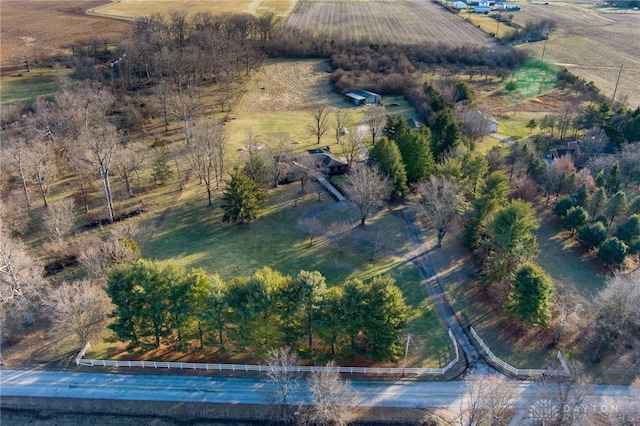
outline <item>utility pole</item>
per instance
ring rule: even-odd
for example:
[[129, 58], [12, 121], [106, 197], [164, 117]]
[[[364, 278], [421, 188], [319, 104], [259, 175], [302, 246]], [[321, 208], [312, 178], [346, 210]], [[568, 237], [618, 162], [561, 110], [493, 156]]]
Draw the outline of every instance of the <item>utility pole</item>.
[[403, 369], [401, 377], [405, 378], [405, 371], [407, 363], [407, 358], [410, 340], [411, 340], [411, 337], [408, 333], [407, 337], [405, 351], [404, 358]]
[[612, 97], [611, 103], [613, 107], [613, 105], [618, 87], [623, 67], [623, 63], [620, 68], [619, 73], [617, 79]]
[[548, 38], [547, 36], [544, 41], [543, 48], [541, 56], [541, 62], [544, 58], [545, 50], [546, 50], [546, 46]]

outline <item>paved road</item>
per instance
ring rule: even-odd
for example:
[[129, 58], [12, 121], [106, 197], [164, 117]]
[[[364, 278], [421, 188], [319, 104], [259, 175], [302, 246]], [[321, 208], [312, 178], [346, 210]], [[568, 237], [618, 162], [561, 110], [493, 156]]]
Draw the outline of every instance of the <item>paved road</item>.
[[[250, 379], [161, 375], [137, 375], [94, 373], [78, 373], [50, 371], [0, 370], [0, 397], [19, 396], [96, 399], [198, 402], [238, 404], [265, 404], [274, 393], [273, 386], [261, 379]], [[463, 402], [460, 382], [425, 382], [403, 381], [388, 382], [370, 381], [353, 381], [352, 386], [359, 394], [359, 405], [369, 407], [397, 407], [418, 408], [435, 407], [450, 408], [457, 411]], [[640, 409], [640, 400], [630, 398], [630, 387], [620, 386], [596, 386], [594, 390], [596, 397], [593, 407], [612, 406]], [[539, 396], [538, 383], [519, 382], [514, 384], [520, 396], [514, 407], [520, 410], [526, 410], [531, 407]], [[303, 402], [306, 388], [302, 387], [293, 393], [291, 399], [292, 404]]]

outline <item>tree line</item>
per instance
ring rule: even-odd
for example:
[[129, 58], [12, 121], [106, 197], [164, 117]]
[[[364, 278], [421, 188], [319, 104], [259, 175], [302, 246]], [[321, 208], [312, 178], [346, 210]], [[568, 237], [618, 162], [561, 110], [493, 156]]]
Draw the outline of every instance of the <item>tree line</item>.
[[248, 349], [263, 354], [284, 344], [310, 352], [321, 350], [329, 351], [332, 356], [360, 353], [378, 360], [393, 360], [400, 346], [400, 334], [406, 323], [408, 310], [401, 292], [391, 276], [376, 276], [369, 280], [351, 279], [338, 286], [328, 286], [324, 277], [319, 271], [301, 271], [294, 277], [264, 267], [248, 277], [237, 277], [224, 282], [218, 275], [209, 275], [201, 269], [194, 269], [187, 273], [174, 263], [145, 260], [138, 260], [132, 263], [116, 265], [108, 274], [106, 290], [114, 306], [113, 321], [109, 326], [121, 340], [136, 346], [145, 344], [155, 346], [172, 342], [183, 348], [195, 341], [200, 348], [213, 347], [243, 351]]

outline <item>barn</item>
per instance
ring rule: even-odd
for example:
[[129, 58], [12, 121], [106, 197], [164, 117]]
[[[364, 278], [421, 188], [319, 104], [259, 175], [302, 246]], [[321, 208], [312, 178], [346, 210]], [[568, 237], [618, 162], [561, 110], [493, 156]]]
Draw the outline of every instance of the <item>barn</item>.
[[363, 90], [357, 90], [345, 94], [346, 99], [350, 102], [354, 103], [356, 105], [365, 105], [379, 103], [381, 100], [381, 95], [369, 91]]
[[450, 6], [456, 9], [460, 10], [465, 9], [468, 7], [467, 3], [466, 3], [462, 1], [454, 1], [456, 2], [452, 2], [446, 3]]

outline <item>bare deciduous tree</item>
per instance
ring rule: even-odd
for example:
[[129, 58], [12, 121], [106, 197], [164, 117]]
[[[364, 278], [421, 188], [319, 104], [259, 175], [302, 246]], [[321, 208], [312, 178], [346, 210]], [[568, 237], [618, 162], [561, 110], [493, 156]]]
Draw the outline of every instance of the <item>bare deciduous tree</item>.
[[31, 172], [40, 192], [45, 207], [48, 207], [48, 201], [47, 197], [49, 190], [49, 186], [55, 178], [57, 170], [54, 161], [54, 154], [51, 145], [42, 142], [38, 142], [31, 146], [28, 152], [28, 156], [27, 161]]
[[373, 262], [375, 255], [380, 252], [385, 250], [388, 237], [382, 230], [374, 229], [363, 231], [359, 229], [361, 236], [362, 237], [355, 240], [356, 245], [360, 247], [363, 251], [369, 255], [369, 261]]
[[87, 279], [85, 279], [72, 283], [65, 283], [49, 291], [43, 302], [44, 306], [49, 309], [55, 332], [63, 334], [70, 332], [77, 338], [79, 344], [82, 345], [100, 332], [101, 326], [112, 310], [111, 300], [100, 285]]
[[48, 209], [43, 215], [43, 222], [45, 227], [49, 233], [51, 240], [61, 244], [65, 238], [73, 228], [75, 219], [74, 214], [74, 210], [75, 204], [72, 198], [64, 198], [50, 204]]
[[299, 155], [293, 162], [290, 170], [293, 181], [298, 180], [300, 181], [300, 193], [305, 194], [305, 185], [317, 171], [317, 164], [315, 156], [311, 155]]
[[327, 237], [334, 243], [338, 246], [338, 252], [342, 253], [345, 244], [349, 237], [349, 231], [352, 227], [351, 223], [347, 221], [337, 221], [330, 224], [327, 230]]
[[313, 242], [315, 238], [321, 236], [323, 231], [322, 226], [317, 218], [313, 217], [309, 218], [303, 219], [302, 224], [302, 228], [309, 238], [309, 246], [313, 246]]
[[278, 187], [279, 183], [285, 180], [289, 174], [290, 170], [290, 164], [287, 160], [288, 154], [289, 156], [291, 144], [289, 135], [285, 133], [281, 133], [273, 136], [269, 143], [269, 154], [272, 162], [271, 164], [271, 168], [273, 179], [273, 186]]
[[5, 314], [23, 313], [27, 325], [31, 325], [35, 322], [29, 306], [38, 296], [44, 281], [41, 274], [42, 269], [28, 254], [22, 242], [18, 239], [11, 237], [7, 230], [0, 228], [0, 303]]
[[623, 182], [625, 186], [633, 183], [636, 185], [640, 185], [640, 143], [630, 143], [623, 146], [619, 160], [620, 169]]
[[340, 143], [342, 137], [348, 134], [348, 128], [352, 118], [350, 112], [346, 110], [338, 109], [334, 109], [335, 127], [334, 126], [335, 133], [336, 143]]
[[206, 188], [208, 200], [208, 206], [212, 206], [212, 193], [215, 183], [215, 188], [219, 188], [219, 181], [222, 175], [222, 168], [224, 161], [224, 153], [226, 149], [227, 139], [223, 126], [220, 122], [210, 121], [200, 121], [194, 127], [190, 141], [186, 146], [186, 150], [190, 165]]
[[104, 241], [97, 237], [93, 236], [89, 236], [79, 242], [79, 251], [78, 260], [81, 265], [85, 267], [92, 277], [103, 278], [106, 271], [111, 267], [117, 264], [130, 263], [141, 257], [140, 246], [145, 232], [136, 225], [124, 225], [122, 226], [113, 228], [110, 236]]
[[372, 144], [375, 146], [376, 136], [382, 133], [387, 120], [387, 113], [385, 107], [381, 105], [375, 105], [370, 108], [366, 113], [365, 120], [369, 127], [372, 138]]
[[351, 407], [356, 405], [359, 397], [357, 392], [352, 389], [350, 381], [341, 378], [333, 362], [326, 365], [325, 369], [311, 373], [307, 381], [307, 385], [309, 390], [308, 404], [301, 408], [301, 419], [303, 424], [317, 426], [344, 426], [348, 424], [351, 418]]
[[541, 390], [540, 397], [552, 402], [552, 404], [556, 409], [554, 414], [553, 423], [559, 426], [582, 425], [588, 421], [588, 407], [592, 406], [593, 400], [593, 387], [581, 364], [572, 361], [568, 361], [569, 374], [565, 376], [559, 376], [547, 377], [543, 382]]
[[29, 182], [30, 174], [28, 170], [28, 164], [29, 150], [25, 140], [23, 139], [15, 139], [17, 140], [4, 142], [6, 147], [3, 151], [3, 159], [6, 163], [9, 169], [13, 171], [15, 176], [19, 178], [27, 205], [29, 207], [31, 207], [31, 202], [29, 194]]
[[351, 131], [339, 139], [339, 143], [342, 149], [342, 153], [346, 160], [348, 165], [349, 170], [351, 168], [357, 159], [360, 152], [359, 145], [356, 138], [357, 137], [354, 132]]
[[615, 347], [631, 338], [640, 328], [640, 285], [640, 269], [628, 274], [617, 272], [607, 280], [605, 287], [601, 290], [596, 298], [596, 305], [599, 309], [599, 319], [597, 325], [600, 336], [600, 343], [595, 353], [599, 352], [600, 346], [607, 345]]
[[312, 109], [310, 113], [312, 120], [312, 124], [307, 126], [309, 133], [317, 138], [317, 144], [320, 144], [321, 138], [329, 129], [329, 121], [330, 109], [326, 107], [322, 106], [318, 106]]
[[28, 229], [30, 218], [28, 206], [25, 199], [24, 193], [17, 189], [8, 194], [3, 200], [0, 200], [0, 221], [7, 230], [15, 234], [24, 234]]
[[366, 219], [373, 210], [383, 205], [384, 201], [390, 196], [392, 187], [388, 179], [380, 174], [376, 168], [363, 165], [356, 165], [347, 175], [347, 179], [344, 185], [345, 192], [349, 200], [358, 208], [359, 212], [360, 224], [365, 225]]
[[143, 168], [147, 160], [146, 153], [140, 145], [130, 143], [122, 147], [116, 151], [114, 167], [117, 173], [124, 182], [128, 193], [130, 197], [134, 197], [132, 182], [134, 175], [138, 177], [137, 181], [139, 186], [139, 173]]
[[117, 129], [111, 125], [106, 125], [99, 127], [90, 129], [82, 133], [80, 137], [77, 141], [77, 146], [68, 146], [68, 152], [99, 174], [102, 185], [109, 222], [114, 220], [114, 212], [112, 192], [110, 181], [112, 163], [115, 157], [116, 152], [119, 148], [119, 135]]
[[504, 376], [493, 374], [487, 375], [473, 375], [464, 380], [464, 387], [466, 406], [465, 424], [472, 426], [485, 424], [498, 425], [508, 424], [508, 415], [516, 396], [516, 387]]
[[603, 129], [599, 128], [590, 128], [581, 140], [580, 148], [582, 153], [590, 155], [601, 154], [606, 146], [610, 141], [606, 133]]
[[449, 229], [454, 219], [466, 209], [467, 205], [460, 189], [458, 182], [447, 178], [431, 175], [428, 180], [418, 183], [417, 190], [420, 196], [419, 205], [420, 210], [428, 219], [432, 221], [436, 229], [437, 235], [437, 241], [436, 248], [440, 248], [444, 237]]
[[291, 415], [289, 407], [289, 398], [292, 392], [298, 389], [299, 385], [298, 375], [292, 367], [297, 363], [297, 354], [287, 347], [271, 350], [268, 354], [266, 360], [267, 369], [266, 374], [267, 381], [274, 387], [274, 393], [270, 399], [270, 402], [280, 406], [280, 420], [286, 423], [291, 420]]

